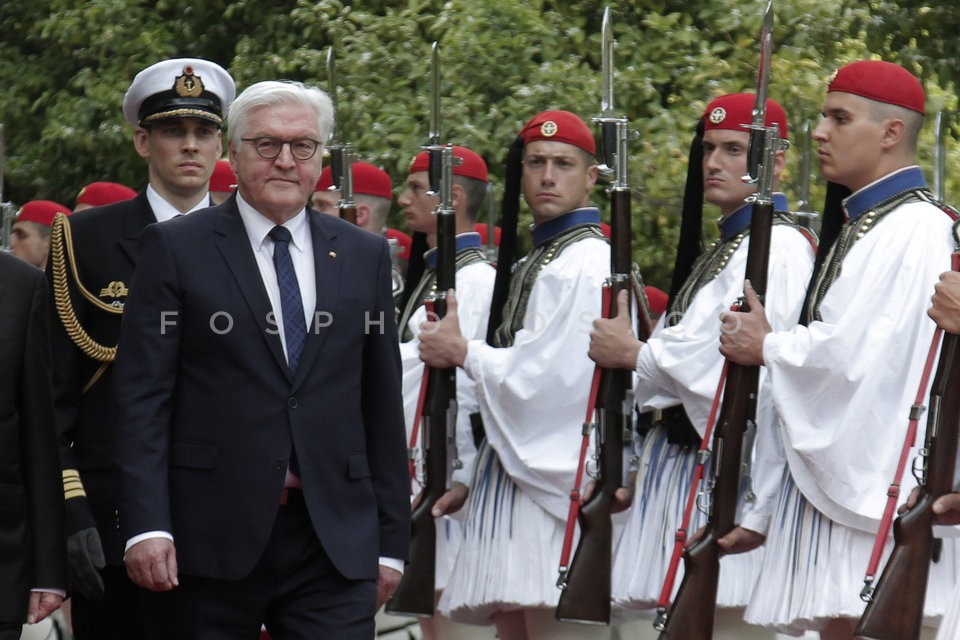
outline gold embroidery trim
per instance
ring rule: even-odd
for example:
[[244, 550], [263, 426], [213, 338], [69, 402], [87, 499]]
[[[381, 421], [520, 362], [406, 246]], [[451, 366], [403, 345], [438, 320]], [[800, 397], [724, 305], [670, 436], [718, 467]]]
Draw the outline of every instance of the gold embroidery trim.
[[[107, 347], [96, 342], [81, 326], [70, 298], [66, 262], [70, 263], [72, 278], [79, 292], [97, 308], [112, 314], [122, 314], [122, 309], [118, 309], [99, 300], [85, 288], [80, 280], [75, 258], [69, 221], [66, 215], [59, 213], [54, 218], [51, 233], [51, 261], [55, 306], [62, 323], [69, 337], [84, 354], [93, 359], [105, 363], [112, 362], [116, 356], [116, 347]], [[101, 376], [105, 366], [84, 386], [84, 392]]]

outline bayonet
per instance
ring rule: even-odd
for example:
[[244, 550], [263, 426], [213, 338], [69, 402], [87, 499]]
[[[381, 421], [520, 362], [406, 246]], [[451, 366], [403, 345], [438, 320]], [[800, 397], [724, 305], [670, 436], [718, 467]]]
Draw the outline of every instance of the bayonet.
[[5, 150], [4, 124], [0, 123], [0, 250], [10, 251], [12, 228], [16, 214], [16, 210], [12, 203], [7, 203], [4, 197], [5, 193], [4, 188], [4, 173], [6, 157]]
[[615, 113], [614, 90], [614, 53], [615, 41], [613, 35], [613, 29], [609, 6], [604, 9], [602, 24], [602, 78], [601, 117], [613, 117]]
[[495, 234], [496, 210], [495, 195], [492, 182], [488, 182], [486, 188], [487, 222], [487, 242], [485, 252], [488, 260], [495, 263], [497, 256], [497, 250]]
[[[600, 125], [600, 171], [603, 178], [615, 180], [625, 175], [626, 159], [620, 152], [618, 141], [618, 126], [626, 127], [626, 119], [617, 117], [615, 111], [614, 88], [614, 59], [615, 39], [613, 33], [611, 11], [609, 6], [604, 9], [601, 37], [601, 112], [599, 117], [594, 119], [594, 123]], [[618, 158], [623, 164], [618, 168]]]
[[810, 130], [810, 125], [809, 121], [804, 121], [802, 128], [802, 151], [800, 165], [800, 195], [798, 203], [798, 212], [803, 213], [807, 213], [811, 211], [809, 198], [811, 159]]
[[815, 231], [819, 231], [819, 213], [811, 208], [810, 199], [810, 178], [812, 151], [811, 146], [811, 126], [809, 121], [804, 121], [801, 132], [802, 151], [800, 165], [800, 194], [796, 214], [799, 224], [804, 227]]
[[772, 0], [770, 0], [764, 14], [760, 37], [760, 53], [757, 76], [757, 82], [755, 94], [755, 103], [752, 113], [752, 123], [750, 127], [750, 141], [748, 151], [748, 174], [743, 180], [752, 183], [758, 183], [761, 171], [761, 166], [764, 162], [766, 107], [769, 83], [769, 76], [772, 57], [773, 11]]
[[335, 116], [333, 125], [329, 133], [326, 147], [330, 155], [331, 182], [330, 191], [339, 191], [340, 199], [337, 205], [340, 217], [356, 225], [357, 215], [357, 206], [353, 199], [352, 166], [356, 158], [351, 144], [337, 142], [336, 124], [340, 116], [338, 109], [337, 92], [337, 82], [334, 51], [332, 46], [328, 48], [326, 66], [327, 73], [328, 93], [334, 107]]
[[[335, 56], [333, 47], [329, 46], [327, 54], [326, 66], [327, 74], [328, 94], [333, 104], [335, 116], [339, 116], [337, 96], [337, 82], [335, 66]], [[328, 148], [333, 148], [337, 145], [336, 136], [336, 119], [335, 117], [334, 124], [331, 128], [328, 138]]]
[[441, 112], [441, 103], [440, 98], [441, 84], [439, 43], [435, 41], [432, 45], [431, 64], [431, 103], [429, 129], [429, 144], [434, 145], [439, 145], [441, 138], [440, 124]]
[[934, 149], [933, 193], [936, 200], [942, 203], [945, 196], [944, 187], [946, 158], [945, 157], [945, 145], [944, 140], [946, 129], [946, 119], [943, 111], [938, 111], [936, 115], [934, 132], [935, 138]]

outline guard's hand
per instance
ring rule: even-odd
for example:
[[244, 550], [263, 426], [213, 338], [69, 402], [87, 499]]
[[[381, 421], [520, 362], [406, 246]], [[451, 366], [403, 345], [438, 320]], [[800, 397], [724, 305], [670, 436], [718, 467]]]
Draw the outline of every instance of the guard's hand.
[[941, 497], [934, 502], [932, 509], [935, 515], [935, 523], [943, 525], [953, 525], [960, 524], [960, 493], [956, 492], [952, 492]]
[[105, 560], [100, 537], [96, 528], [90, 527], [74, 532], [67, 537], [67, 545], [69, 565], [69, 582], [71, 591], [80, 595], [86, 600], [94, 602], [98, 601], [104, 596], [104, 583], [99, 571], [105, 567]]
[[941, 327], [949, 333], [960, 334], [960, 272], [948, 271], [940, 275], [940, 281], [935, 287], [935, 292], [932, 298], [932, 306], [928, 311], [929, 316]]
[[135, 584], [152, 591], [169, 591], [178, 586], [178, 571], [175, 548], [173, 542], [166, 538], [150, 538], [139, 542], [127, 550], [124, 560], [128, 575]]
[[618, 293], [617, 302], [617, 315], [612, 319], [600, 318], [594, 320], [590, 338], [589, 357], [601, 367], [610, 368], [619, 368], [631, 370], [635, 368], [639, 352], [643, 344], [635, 335], [633, 330], [629, 310], [629, 298], [627, 290], [623, 290]]
[[728, 359], [740, 365], [763, 365], [763, 342], [766, 335], [772, 331], [766, 319], [764, 308], [748, 279], [744, 285], [744, 295], [750, 312], [725, 312], [721, 314], [720, 352]]
[[454, 290], [450, 289], [447, 293], [446, 302], [446, 313], [443, 319], [436, 321], [426, 321], [420, 324], [420, 359], [430, 366], [437, 368], [446, 368], [456, 366], [463, 366], [467, 353], [467, 341], [463, 336], [460, 329], [457, 310], [457, 302]]
[[[613, 497], [614, 501], [611, 509], [611, 513], [618, 513], [624, 511], [629, 508], [633, 500], [635, 483], [631, 480], [627, 485], [622, 486], [615, 490]], [[596, 481], [590, 479], [587, 483], [581, 496], [581, 503], [587, 502], [593, 494], [596, 488]], [[636, 477], [631, 473], [631, 478]]]
[[438, 517], [459, 511], [465, 503], [469, 493], [469, 489], [463, 484], [459, 482], [453, 482], [451, 488], [444, 493], [433, 505], [431, 512], [434, 517]]
[[27, 624], [34, 624], [41, 621], [60, 607], [64, 599], [59, 594], [41, 591], [35, 591], [30, 594], [28, 609]]
[[730, 554], [736, 554], [748, 552], [759, 547], [765, 542], [766, 536], [763, 534], [740, 526], [736, 526], [726, 535], [720, 538], [717, 542], [721, 548], [723, 553]]
[[920, 487], [914, 487], [904, 504], [900, 505], [897, 511], [898, 515], [903, 515], [914, 507], [919, 498], [920, 492]]
[[402, 574], [397, 570], [381, 565], [379, 567], [379, 576], [377, 582], [377, 599], [376, 608], [378, 609], [386, 603], [392, 596], [396, 590], [402, 578]]

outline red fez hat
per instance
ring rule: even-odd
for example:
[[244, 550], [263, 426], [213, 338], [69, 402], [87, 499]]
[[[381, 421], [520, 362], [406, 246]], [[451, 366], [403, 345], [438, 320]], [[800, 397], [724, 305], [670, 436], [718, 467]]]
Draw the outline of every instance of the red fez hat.
[[[481, 243], [486, 245], [488, 242], [488, 225], [485, 223], [475, 223], [474, 230], [480, 235]], [[502, 232], [500, 226], [494, 226], [494, 245], [499, 246]]]
[[412, 239], [410, 235], [396, 229], [388, 227], [385, 231], [385, 234], [388, 239], [396, 239], [400, 250], [398, 254], [398, 258], [404, 260], [409, 260], [412, 244]]
[[[389, 199], [393, 198], [393, 186], [389, 175], [381, 169], [370, 163], [360, 161], [352, 163], [351, 177], [354, 194], [364, 194]], [[321, 173], [314, 191], [324, 191], [332, 188], [332, 171], [330, 165], [326, 165]]]
[[15, 222], [28, 221], [35, 222], [48, 227], [52, 225], [55, 214], [60, 213], [67, 215], [71, 214], [71, 210], [61, 204], [47, 200], [34, 200], [26, 203], [22, 206], [16, 218]]
[[[488, 169], [483, 159], [472, 151], [464, 147], [454, 145], [453, 150], [454, 158], [462, 159], [461, 163], [453, 165], [453, 175], [476, 179], [484, 182], [488, 182]], [[429, 167], [429, 151], [420, 151], [415, 157], [409, 169], [409, 173], [428, 171]]]
[[827, 92], [842, 92], [854, 94], [876, 101], [895, 105], [925, 114], [925, 95], [922, 85], [915, 76], [899, 65], [888, 62], [873, 60], [852, 62], [839, 69], [828, 86]]
[[571, 112], [560, 110], [548, 110], [538, 114], [526, 123], [519, 134], [525, 144], [538, 140], [557, 141], [571, 144], [585, 151], [591, 155], [595, 154], [596, 148], [593, 133], [583, 120]]
[[134, 198], [137, 194], [134, 190], [119, 183], [101, 181], [91, 183], [82, 188], [76, 200], [76, 205], [85, 204], [95, 207], [122, 201]]
[[219, 159], [215, 164], [214, 170], [210, 179], [209, 190], [217, 192], [229, 192], [234, 190], [237, 185], [237, 179], [228, 160], [224, 159]]
[[[756, 99], [755, 94], [751, 93], [728, 94], [717, 98], [708, 104], [703, 115], [705, 126], [705, 131], [721, 130], [748, 131], [743, 126], [752, 124], [752, 112]], [[780, 137], [785, 139], [789, 138], [786, 112], [780, 104], [768, 98], [766, 103], [765, 126], [778, 125]]]
[[666, 310], [668, 299], [667, 294], [661, 290], [653, 286], [645, 285], [644, 289], [647, 299], [650, 311], [656, 314], [661, 314]]

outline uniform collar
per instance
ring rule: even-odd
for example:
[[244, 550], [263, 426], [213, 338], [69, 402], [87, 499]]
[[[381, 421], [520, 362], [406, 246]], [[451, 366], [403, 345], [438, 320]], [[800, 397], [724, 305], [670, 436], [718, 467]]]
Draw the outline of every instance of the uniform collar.
[[[470, 248], [481, 248], [481, 242], [479, 233], [475, 232], [467, 232], [456, 236], [455, 241], [455, 250], [458, 254], [462, 250]], [[425, 266], [429, 269], [436, 269], [438, 257], [438, 252], [435, 246], [424, 253]]]
[[539, 225], [534, 226], [532, 233], [534, 246], [539, 246], [552, 240], [564, 232], [576, 226], [586, 224], [600, 224], [600, 214], [599, 209], [592, 207], [582, 207], [574, 210], [557, 218], [549, 220]]
[[893, 172], [862, 188], [844, 200], [843, 205], [848, 220], [855, 220], [861, 215], [887, 199], [899, 193], [913, 189], [925, 188], [927, 185], [922, 171], [918, 166], [914, 165]]
[[[721, 219], [718, 224], [722, 241], [726, 241], [742, 232], [750, 225], [752, 217], [753, 203], [748, 203], [725, 218]], [[773, 194], [772, 198], [774, 207], [774, 211], [787, 211], [789, 206], [786, 195], [778, 192]]]
[[[146, 191], [147, 199], [153, 212], [157, 222], [164, 222], [182, 214], [178, 209], [163, 198], [154, 188], [151, 184], [148, 184]], [[191, 213], [200, 209], [206, 208], [212, 205], [208, 191], [187, 211], [183, 214]]]

